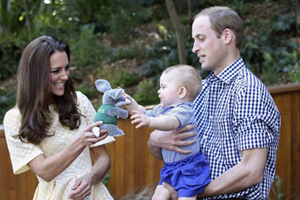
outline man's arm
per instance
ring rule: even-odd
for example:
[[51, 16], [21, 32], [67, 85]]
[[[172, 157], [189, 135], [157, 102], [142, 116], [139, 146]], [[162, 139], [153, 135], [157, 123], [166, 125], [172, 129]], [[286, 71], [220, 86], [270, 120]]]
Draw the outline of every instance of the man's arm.
[[186, 146], [188, 146], [196, 142], [195, 140], [189, 140], [183, 141], [183, 139], [189, 138], [193, 137], [196, 133], [193, 129], [194, 129], [194, 125], [187, 125], [183, 127], [182, 128], [170, 131], [162, 131], [156, 130], [151, 133], [149, 139], [148, 143], [148, 147], [153, 156], [159, 159], [162, 159], [161, 152], [161, 148], [162, 148], [186, 154], [191, 153], [191, 151], [189, 150], [184, 150], [179, 147]]
[[237, 192], [243, 190], [259, 183], [263, 180], [265, 167], [268, 153], [268, 148], [259, 148], [255, 149], [250, 149], [241, 151], [242, 161], [218, 177], [208, 184], [204, 191], [199, 197], [216, 196], [215, 195], [227, 194]]

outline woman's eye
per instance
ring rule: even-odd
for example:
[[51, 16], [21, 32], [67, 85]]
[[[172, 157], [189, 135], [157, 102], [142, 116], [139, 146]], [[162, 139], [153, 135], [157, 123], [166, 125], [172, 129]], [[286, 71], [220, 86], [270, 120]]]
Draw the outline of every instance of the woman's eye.
[[58, 69], [54, 70], [53, 70], [50, 72], [56, 74], [59, 73], [60, 70]]

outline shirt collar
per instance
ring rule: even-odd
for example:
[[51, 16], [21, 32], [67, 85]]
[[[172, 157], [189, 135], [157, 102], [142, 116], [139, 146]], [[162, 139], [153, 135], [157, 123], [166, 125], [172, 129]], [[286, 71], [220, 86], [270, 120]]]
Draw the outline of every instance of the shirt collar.
[[233, 78], [239, 73], [240, 69], [244, 68], [245, 66], [244, 62], [242, 58], [243, 57], [240, 57], [230, 65], [223, 70], [222, 72], [217, 75], [214, 75], [213, 71], [207, 76], [206, 81], [209, 83], [217, 81], [221, 81], [226, 83], [226, 84], [230, 83]]

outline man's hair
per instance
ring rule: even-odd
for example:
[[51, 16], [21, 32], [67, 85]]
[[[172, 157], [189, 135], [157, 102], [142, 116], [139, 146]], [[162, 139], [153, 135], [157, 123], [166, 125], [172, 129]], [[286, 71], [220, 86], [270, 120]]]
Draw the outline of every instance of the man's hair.
[[210, 7], [203, 10], [194, 17], [194, 20], [200, 16], [208, 16], [211, 24], [211, 28], [216, 32], [218, 38], [220, 37], [223, 31], [227, 28], [231, 30], [232, 30], [236, 37], [236, 39], [235, 44], [237, 48], [240, 48], [242, 43], [244, 33], [244, 29], [243, 22], [239, 15], [233, 10], [231, 8], [219, 6], [213, 6], [215, 7]]
[[71, 129], [75, 129], [79, 127], [80, 123], [80, 118], [81, 116], [77, 108], [77, 98], [71, 77], [65, 82], [65, 91], [63, 96], [57, 96], [52, 93], [50, 75], [50, 57], [57, 52], [66, 52], [69, 61], [70, 59], [70, 51], [68, 45], [58, 41], [48, 36], [40, 36], [27, 45], [22, 54], [19, 64], [17, 76], [18, 80], [17, 105], [21, 114], [21, 126], [19, 132], [19, 138], [22, 140], [26, 139], [29, 143], [37, 144], [41, 143], [44, 138], [49, 136], [48, 130], [52, 122], [52, 114], [49, 109], [49, 105], [54, 104], [54, 108], [59, 114], [59, 119], [62, 124], [67, 126]]
[[163, 74], [172, 73], [172, 75], [176, 83], [179, 87], [185, 87], [187, 90], [187, 96], [190, 101], [193, 101], [197, 96], [200, 92], [202, 88], [202, 80], [200, 74], [198, 70], [192, 66], [188, 65], [179, 64], [179, 65], [172, 66], [167, 68], [163, 71]]

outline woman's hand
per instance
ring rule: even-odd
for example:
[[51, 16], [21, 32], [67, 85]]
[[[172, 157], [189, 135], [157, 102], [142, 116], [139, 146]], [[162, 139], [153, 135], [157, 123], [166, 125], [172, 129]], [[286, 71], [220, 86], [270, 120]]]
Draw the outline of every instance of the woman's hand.
[[83, 200], [83, 199], [91, 194], [91, 178], [88, 173], [86, 175], [77, 179], [74, 185], [71, 189], [69, 196], [70, 199], [79, 200]]
[[100, 141], [106, 138], [108, 135], [106, 130], [101, 130], [99, 134], [99, 137], [96, 137], [94, 133], [92, 131], [93, 128], [96, 127], [100, 126], [104, 123], [101, 121], [100, 121], [89, 125], [85, 128], [82, 134], [80, 135], [79, 140], [82, 145], [85, 146], [91, 145]]

